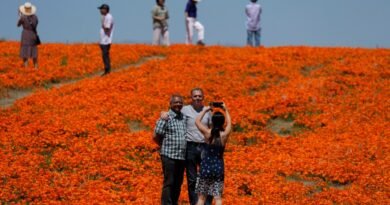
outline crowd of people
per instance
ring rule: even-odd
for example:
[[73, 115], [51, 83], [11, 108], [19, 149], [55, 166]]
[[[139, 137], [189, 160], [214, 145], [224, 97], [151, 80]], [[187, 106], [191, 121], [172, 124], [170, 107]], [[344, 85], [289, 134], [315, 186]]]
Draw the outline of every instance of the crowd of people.
[[[28, 67], [28, 61], [31, 57], [33, 59], [34, 67], [38, 70], [38, 45], [41, 43], [37, 32], [38, 22], [38, 18], [36, 14], [37, 8], [29, 2], [27, 2], [19, 7], [19, 18], [17, 26], [23, 28], [21, 40], [21, 45], [20, 56], [23, 60], [24, 67]], [[110, 12], [110, 7], [106, 3], [98, 7], [102, 16], [100, 32], [100, 46], [102, 53], [102, 57], [104, 65], [104, 71], [103, 76], [111, 73], [110, 50], [113, 39], [114, 19]], [[153, 40], [152, 39], [153, 45], [162, 45], [169, 46], [170, 44], [169, 31], [169, 26], [168, 22], [169, 18], [169, 11], [165, 4], [165, 0], [156, 0], [156, 4], [152, 10]], [[189, 45], [193, 43], [195, 30], [197, 33], [197, 45], [205, 45], [205, 28], [197, 19], [198, 13], [197, 4], [201, 0], [188, 0], [185, 9], [185, 18], [186, 38], [185, 43]], [[262, 7], [257, 2], [257, 0], [250, 0], [250, 3], [246, 6], [245, 11], [247, 18], [247, 46], [260, 46], [261, 29], [260, 24], [260, 18], [262, 11]]]
[[[199, 88], [194, 88], [191, 92], [192, 103], [183, 107], [183, 97], [177, 94], [171, 96], [169, 112], [162, 112], [154, 131], [154, 141], [159, 145], [164, 179], [161, 197], [161, 205], [177, 205], [180, 194], [185, 171], [187, 178], [189, 200], [191, 205], [210, 205], [214, 199], [217, 205], [222, 204], [222, 197], [224, 185], [224, 165], [223, 154], [231, 129], [231, 121], [229, 112], [225, 104], [218, 102], [213, 103], [209, 106], [204, 106], [204, 91]], [[20, 56], [23, 60], [24, 66], [28, 67], [28, 59], [33, 58], [34, 68], [38, 68], [38, 46], [40, 42], [37, 31], [38, 19], [35, 6], [28, 2], [19, 7], [19, 19], [17, 25], [23, 27], [21, 42]], [[100, 31], [100, 45], [104, 67], [104, 75], [111, 73], [110, 50], [113, 41], [114, 19], [110, 12], [110, 7], [106, 3], [98, 7], [102, 16]], [[170, 45], [168, 24], [169, 16], [168, 9], [165, 5], [165, 0], [156, 0], [156, 4], [152, 11], [153, 33], [153, 45]], [[201, 0], [189, 0], [185, 8], [186, 44], [193, 44], [194, 31], [198, 32], [197, 45], [204, 45], [204, 27], [197, 19], [197, 3]], [[248, 17], [247, 24], [247, 44], [251, 46], [260, 46], [260, 21], [261, 7], [256, 0], [250, 0], [244, 11]]]
[[206, 204], [211, 205], [214, 198], [217, 205], [222, 204], [222, 197], [224, 185], [224, 164], [223, 155], [224, 149], [231, 131], [231, 117], [225, 104], [221, 102], [217, 102], [211, 103], [209, 107], [204, 105], [204, 91], [200, 88], [193, 88], [190, 93], [192, 101], [190, 105], [183, 106], [183, 96], [176, 94], [171, 96], [170, 103], [170, 110], [167, 112], [162, 112], [160, 118], [157, 122], [154, 132], [154, 140], [160, 147], [160, 152], [164, 179], [161, 197], [161, 204], [166, 205], [177, 205], [180, 194], [185, 170], [187, 178], [189, 200], [191, 205], [201, 205]]

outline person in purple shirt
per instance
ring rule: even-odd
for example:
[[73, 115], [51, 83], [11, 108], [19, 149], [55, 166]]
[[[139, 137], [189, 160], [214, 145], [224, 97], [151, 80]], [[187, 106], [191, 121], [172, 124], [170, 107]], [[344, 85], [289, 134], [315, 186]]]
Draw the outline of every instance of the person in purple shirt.
[[[249, 0], [251, 1], [246, 7], [245, 11], [247, 18], [247, 24], [246, 22], [247, 30], [247, 45], [250, 46], [260, 46], [261, 31], [260, 22], [260, 16], [262, 12], [262, 8], [260, 4], [257, 3], [257, 0]], [[255, 42], [254, 44], [253, 42], [253, 38]]]
[[198, 35], [198, 40], [197, 44], [200, 45], [204, 45], [204, 35], [205, 31], [204, 30], [204, 26], [198, 21], [197, 20], [197, 8], [196, 4], [201, 0], [189, 0], [186, 6], [185, 13], [185, 22], [187, 34], [186, 37], [186, 44], [192, 44], [194, 32], [194, 28], [197, 31]]

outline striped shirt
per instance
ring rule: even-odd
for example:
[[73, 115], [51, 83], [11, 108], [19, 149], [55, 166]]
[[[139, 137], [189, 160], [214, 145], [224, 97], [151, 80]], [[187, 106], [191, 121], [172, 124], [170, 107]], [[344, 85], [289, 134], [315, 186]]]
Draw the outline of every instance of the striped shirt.
[[169, 120], [159, 119], [156, 124], [155, 130], [155, 134], [162, 137], [162, 144], [160, 154], [166, 157], [173, 159], [181, 160], [185, 160], [186, 146], [186, 140], [185, 136], [186, 130], [186, 121], [182, 113], [177, 114], [171, 110], [168, 112]]

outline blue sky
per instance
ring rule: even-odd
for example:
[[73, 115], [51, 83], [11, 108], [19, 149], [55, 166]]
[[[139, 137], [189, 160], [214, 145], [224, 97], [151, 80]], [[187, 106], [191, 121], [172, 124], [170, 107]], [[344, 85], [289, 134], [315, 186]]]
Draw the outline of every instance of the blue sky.
[[[266, 46], [304, 45], [317, 46], [390, 47], [390, 27], [388, 21], [390, 17], [390, 0], [259, 0], [263, 7], [262, 24], [262, 43]], [[97, 42], [99, 37], [98, 33], [100, 16], [96, 7], [105, 2], [109, 3], [116, 23], [114, 42], [135, 42], [150, 43], [152, 36], [151, 16], [150, 12], [156, 0], [31, 0], [38, 8], [38, 16], [40, 20], [39, 31], [42, 40], [52, 42]], [[246, 35], [244, 9], [249, 0], [203, 0], [199, 5], [199, 19], [206, 28], [206, 44], [236, 45], [240, 46], [245, 44]], [[16, 27], [17, 15], [17, 7], [25, 2], [17, 0], [3, 0], [0, 9], [0, 15], [1, 23], [0, 38], [19, 40], [21, 31]], [[171, 15], [170, 26], [171, 40], [175, 43], [183, 43], [185, 38], [184, 15], [184, 8], [187, 0], [166, 0]]]

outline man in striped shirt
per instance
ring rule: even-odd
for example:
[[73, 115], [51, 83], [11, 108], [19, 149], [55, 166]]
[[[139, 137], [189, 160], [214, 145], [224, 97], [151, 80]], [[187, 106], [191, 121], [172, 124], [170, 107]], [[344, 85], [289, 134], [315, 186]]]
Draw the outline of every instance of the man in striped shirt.
[[185, 136], [186, 130], [186, 121], [181, 111], [183, 104], [183, 97], [179, 95], [172, 95], [170, 101], [170, 109], [168, 113], [169, 119], [167, 120], [159, 119], [156, 124], [153, 138], [155, 142], [161, 146], [161, 150], [160, 152], [162, 164], [164, 179], [162, 191], [161, 202], [162, 205], [169, 204], [178, 204], [178, 201], [180, 194], [183, 181], [185, 167], [186, 145], [187, 144]]

